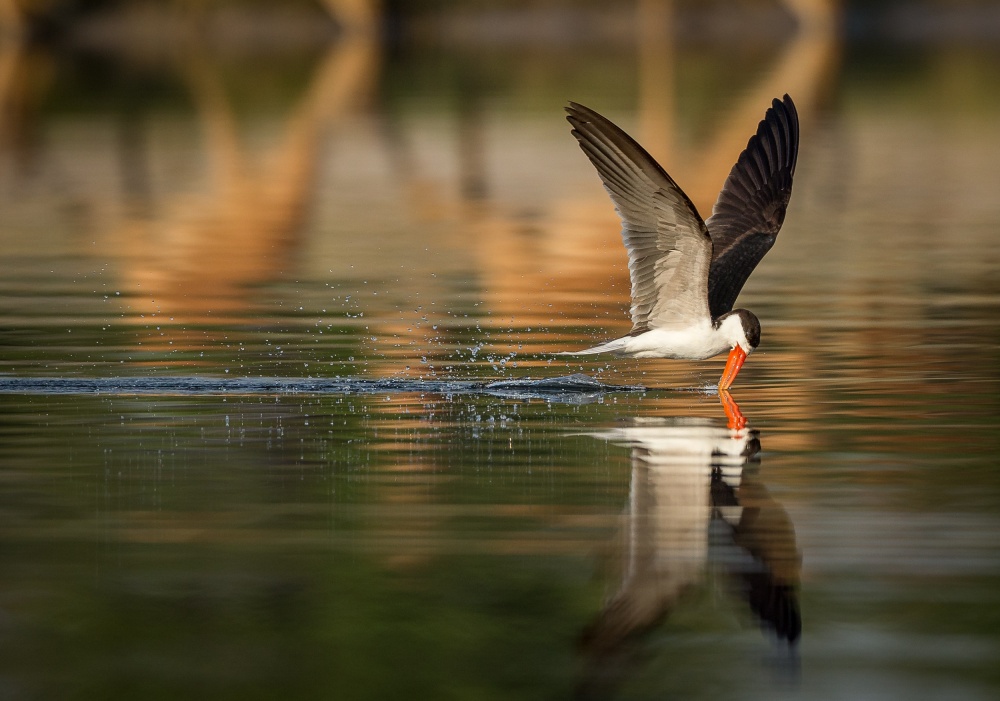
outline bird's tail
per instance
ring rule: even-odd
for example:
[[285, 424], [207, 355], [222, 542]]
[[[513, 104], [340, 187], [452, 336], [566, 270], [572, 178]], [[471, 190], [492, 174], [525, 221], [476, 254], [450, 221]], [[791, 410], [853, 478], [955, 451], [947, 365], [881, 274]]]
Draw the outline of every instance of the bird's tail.
[[620, 338], [606, 342], [594, 347], [577, 351], [568, 351], [556, 353], [555, 355], [589, 355], [603, 353], [616, 353], [620, 352], [624, 349], [626, 338]]

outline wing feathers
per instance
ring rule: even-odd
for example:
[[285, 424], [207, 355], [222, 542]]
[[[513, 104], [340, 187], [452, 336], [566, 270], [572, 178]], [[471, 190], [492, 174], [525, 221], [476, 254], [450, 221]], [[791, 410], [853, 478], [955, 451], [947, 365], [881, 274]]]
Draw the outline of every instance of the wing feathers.
[[797, 112], [790, 97], [786, 94], [781, 101], [775, 99], [731, 171], [710, 217], [706, 223], [715, 247], [709, 274], [709, 303], [712, 316], [717, 317], [730, 311], [746, 280], [773, 244], [783, 222], [790, 196], [798, 149], [799, 131]]
[[708, 268], [712, 245], [705, 224], [690, 201], [669, 176], [644, 149], [616, 125], [592, 110], [576, 103], [569, 103], [567, 118], [582, 149], [596, 169], [622, 220], [622, 238], [628, 253], [631, 284], [633, 332], [674, 324], [686, 324], [698, 319], [708, 318], [707, 289]]
[[799, 134], [797, 112], [789, 96], [774, 101], [730, 173], [708, 221], [704, 222], [687, 196], [643, 148], [616, 125], [587, 107], [571, 102], [567, 110], [573, 134], [590, 161], [594, 165], [622, 220], [622, 238], [628, 253], [631, 286], [633, 333], [674, 324], [683, 325], [729, 312], [747, 278], [772, 245], [782, 224], [790, 195], [797, 154]]

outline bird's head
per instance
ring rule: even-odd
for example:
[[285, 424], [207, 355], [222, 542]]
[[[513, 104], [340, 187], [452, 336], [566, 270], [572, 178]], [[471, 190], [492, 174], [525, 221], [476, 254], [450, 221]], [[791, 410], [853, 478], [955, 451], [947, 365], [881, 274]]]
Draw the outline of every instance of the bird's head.
[[722, 316], [716, 321], [717, 327], [732, 347], [719, 386], [720, 391], [727, 391], [740, 370], [745, 360], [760, 343], [760, 323], [756, 316], [747, 310], [739, 309], [730, 312]]
[[729, 312], [719, 318], [715, 323], [733, 348], [740, 347], [746, 355], [750, 355], [757, 347], [760, 342], [761, 329], [759, 321], [754, 314], [744, 309], [738, 309]]

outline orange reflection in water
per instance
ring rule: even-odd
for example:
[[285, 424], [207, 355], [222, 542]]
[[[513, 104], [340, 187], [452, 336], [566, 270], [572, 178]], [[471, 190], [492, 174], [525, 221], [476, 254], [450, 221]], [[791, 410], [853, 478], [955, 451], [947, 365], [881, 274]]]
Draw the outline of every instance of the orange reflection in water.
[[309, 87], [285, 121], [284, 133], [272, 151], [259, 158], [241, 145], [237, 127], [212, 64], [197, 54], [186, 59], [181, 69], [196, 103], [205, 136], [204, 149], [214, 175], [206, 190], [159, 203], [156, 220], [128, 220], [102, 244], [121, 258], [126, 289], [132, 291], [132, 313], [152, 313], [176, 326], [231, 323], [253, 311], [253, 288], [294, 271], [294, 255], [301, 245], [302, 223], [312, 199], [325, 135], [365, 100], [377, 68], [378, 49], [371, 36], [351, 35], [337, 42], [319, 65]]

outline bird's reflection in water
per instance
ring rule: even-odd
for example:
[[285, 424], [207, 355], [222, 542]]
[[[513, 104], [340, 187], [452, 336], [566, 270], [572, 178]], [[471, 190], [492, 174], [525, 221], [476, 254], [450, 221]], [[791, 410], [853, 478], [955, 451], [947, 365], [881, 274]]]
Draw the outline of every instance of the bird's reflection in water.
[[579, 698], [606, 697], [640, 666], [644, 639], [684, 603], [685, 594], [721, 577], [742, 609], [749, 612], [788, 654], [780, 657], [794, 671], [797, 667], [796, 644], [802, 632], [797, 593], [801, 560], [792, 524], [783, 508], [770, 495], [759, 476], [761, 442], [758, 432], [738, 425], [745, 422], [731, 398], [721, 397], [731, 427], [724, 428], [707, 419], [633, 419], [623, 426], [595, 432], [590, 435], [631, 448], [632, 466], [629, 500], [614, 558], [618, 561], [612, 591], [603, 608], [581, 636], [581, 652], [586, 669], [579, 688]]

